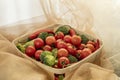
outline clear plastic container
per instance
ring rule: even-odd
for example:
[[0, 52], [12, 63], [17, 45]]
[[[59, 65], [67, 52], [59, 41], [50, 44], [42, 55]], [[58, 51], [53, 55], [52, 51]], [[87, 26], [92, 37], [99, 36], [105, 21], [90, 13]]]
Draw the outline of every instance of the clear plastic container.
[[[26, 40], [31, 33], [38, 31], [38, 30], [34, 31], [23, 35], [19, 37], [14, 40], [12, 41], [14, 42], [12, 42], [14, 46], [17, 50], [19, 54], [22, 54], [20, 55], [32, 61], [39, 66], [44, 69], [50, 72], [58, 74], [62, 74], [67, 72], [75, 70], [77, 68], [82, 64], [88, 62], [93, 62], [95, 60], [96, 56], [100, 54], [102, 50], [103, 46], [103, 44], [101, 40], [100, 41], [100, 48], [98, 49], [87, 57], [79, 61], [78, 62], [71, 65], [65, 68], [59, 69], [48, 66], [38, 61], [36, 61], [36, 60], [29, 57], [25, 54], [20, 51], [16, 46], [16, 45], [19, 41], [23, 41]], [[53, 29], [57, 27], [59, 25], [53, 24], [51, 25], [50, 25], [40, 28], [39, 30], [42, 29], [40, 30], [48, 28], [49, 29]], [[89, 34], [79, 31], [75, 30], [80, 34], [83, 34], [90, 39], [92, 39], [96, 40], [97, 39]]]

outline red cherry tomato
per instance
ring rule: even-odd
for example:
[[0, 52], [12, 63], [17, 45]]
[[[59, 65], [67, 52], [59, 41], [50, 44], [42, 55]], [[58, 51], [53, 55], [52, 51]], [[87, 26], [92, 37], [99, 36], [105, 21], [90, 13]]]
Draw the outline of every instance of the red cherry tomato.
[[36, 60], [40, 60], [40, 54], [44, 51], [42, 50], [37, 50], [35, 53], [35, 58]]
[[76, 35], [76, 33], [74, 29], [70, 29], [69, 33], [70, 33], [71, 36]]
[[60, 49], [59, 49], [57, 54], [58, 58], [63, 57], [68, 57], [68, 51], [66, 49], [62, 48]]
[[38, 49], [42, 47], [43, 45], [44, 47], [44, 41], [40, 38], [36, 38], [34, 41], [35, 48]]
[[95, 51], [95, 47], [91, 44], [86, 44], [86, 47], [90, 49], [91, 49], [92, 53], [93, 52]]
[[47, 51], [51, 51], [52, 49], [52, 47], [48, 45], [45, 45], [43, 48], [43, 50]]
[[47, 45], [51, 45], [57, 42], [56, 41], [56, 40], [54, 36], [48, 36], [45, 40]]
[[72, 43], [71, 42], [72, 37], [69, 35], [67, 35], [64, 37], [64, 41], [68, 43]]
[[94, 42], [90, 40], [86, 43], [89, 44], [93, 44], [91, 45], [95, 46], [95, 42]]
[[100, 46], [100, 42], [98, 38], [95, 44], [95, 49], [97, 50]]
[[81, 53], [80, 58], [81, 56], [81, 59], [85, 58], [91, 54], [93, 52], [88, 48], [84, 48]]
[[59, 68], [63, 68], [67, 66], [70, 62], [68, 58], [66, 57], [60, 57], [58, 60], [58, 66]]
[[67, 49], [69, 53], [70, 54], [74, 56], [76, 55], [76, 48], [73, 46], [68, 46]]
[[63, 39], [64, 37], [64, 36], [63, 32], [58, 32], [55, 34], [55, 38], [58, 39]]
[[76, 58], [77, 57], [80, 61], [81, 57], [82, 50], [77, 50]]
[[80, 44], [78, 47], [78, 49], [82, 50], [87, 46], [84, 44]]
[[33, 57], [36, 51], [35, 47], [33, 46], [29, 46], [25, 49], [25, 52], [29, 57]]
[[57, 43], [57, 47], [58, 49], [63, 48], [67, 49], [65, 48], [67, 48], [67, 44], [65, 42], [61, 41]]
[[78, 45], [82, 44], [81, 43], [81, 37], [76, 35], [73, 35], [72, 38], [72, 44], [77, 46]]

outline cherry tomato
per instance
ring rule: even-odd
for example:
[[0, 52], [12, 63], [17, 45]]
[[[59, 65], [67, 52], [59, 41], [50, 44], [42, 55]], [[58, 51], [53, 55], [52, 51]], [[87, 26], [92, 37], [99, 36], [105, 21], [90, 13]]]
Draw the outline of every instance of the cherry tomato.
[[52, 47], [48, 45], [45, 45], [43, 48], [43, 50], [47, 51], [51, 51], [52, 49]]
[[81, 43], [81, 37], [76, 35], [73, 35], [72, 38], [72, 44], [77, 46], [78, 45], [82, 44]]
[[63, 39], [64, 37], [64, 36], [63, 32], [58, 32], [55, 34], [55, 38], [58, 39]]
[[29, 57], [33, 57], [36, 51], [35, 47], [33, 46], [29, 46], [25, 49], [25, 52]]
[[35, 58], [36, 60], [40, 60], [40, 54], [44, 51], [42, 50], [37, 50], [35, 53]]
[[86, 43], [89, 44], [93, 44], [91, 45], [95, 46], [95, 42], [94, 42], [90, 40]]
[[92, 53], [93, 52], [95, 51], [95, 47], [91, 44], [86, 44], [86, 47], [90, 49], [91, 49]]
[[95, 49], [97, 50], [100, 46], [100, 42], [98, 38], [95, 44]]
[[58, 49], [63, 48], [67, 49], [65, 48], [67, 48], [67, 44], [65, 42], [61, 41], [57, 43], [57, 47]]
[[70, 29], [69, 33], [70, 33], [71, 36], [76, 35], [76, 33], [74, 29]]
[[80, 61], [81, 57], [82, 50], [77, 50], [76, 58], [77, 57]]
[[73, 46], [68, 46], [67, 49], [70, 54], [74, 56], [76, 55], [76, 48]]
[[67, 35], [64, 37], [64, 41], [68, 43], [72, 43], [71, 42], [72, 37], [69, 35]]
[[67, 66], [70, 62], [68, 58], [66, 57], [60, 57], [58, 60], [58, 66], [59, 68], [63, 68]]
[[68, 57], [68, 51], [66, 49], [62, 48], [60, 49], [59, 49], [57, 54], [58, 58], [63, 57]]
[[36, 38], [34, 41], [35, 48], [38, 49], [42, 47], [43, 45], [44, 47], [44, 41], [40, 38]]
[[82, 50], [87, 46], [84, 44], [80, 44], [78, 47], [78, 49]]
[[84, 48], [82, 51], [80, 56], [81, 58], [82, 59], [90, 55], [92, 52], [89, 48]]
[[48, 36], [45, 40], [47, 45], [51, 45], [57, 42], [56, 41], [56, 40], [54, 36]]

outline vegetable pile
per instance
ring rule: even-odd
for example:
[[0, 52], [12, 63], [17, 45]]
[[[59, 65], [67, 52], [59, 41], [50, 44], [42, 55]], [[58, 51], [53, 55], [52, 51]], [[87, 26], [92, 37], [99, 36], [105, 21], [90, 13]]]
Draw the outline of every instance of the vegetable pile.
[[83, 35], [78, 34], [74, 29], [67, 25], [63, 25], [59, 27], [56, 30], [52, 29], [48, 29], [40, 30], [35, 32], [30, 35], [29, 36], [27, 41], [25, 42], [19, 42], [16, 45], [19, 50], [24, 53], [28, 56], [39, 61], [44, 64], [52, 67], [57, 68], [59, 69], [64, 68], [83, 59], [90, 55], [91, 54], [95, 51], [100, 47], [100, 43], [98, 39], [96, 40], [92, 40], [88, 39], [85, 35], [81, 34]]

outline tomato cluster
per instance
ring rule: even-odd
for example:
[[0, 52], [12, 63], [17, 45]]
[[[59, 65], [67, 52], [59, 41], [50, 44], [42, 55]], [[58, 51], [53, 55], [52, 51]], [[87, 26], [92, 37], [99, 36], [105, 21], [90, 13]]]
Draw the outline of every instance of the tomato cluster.
[[[52, 52], [52, 50], [56, 48], [57, 49], [57, 53], [55, 59], [56, 57], [56, 61], [55, 64], [51, 67], [58, 68], [63, 68], [69, 66], [69, 64], [76, 62], [82, 59], [83, 59], [91, 54], [98, 49], [100, 45], [99, 40], [89, 40], [85, 43], [83, 43], [83, 40], [81, 36], [77, 34], [75, 30], [72, 28], [71, 27], [68, 34], [64, 34], [64, 33], [60, 31], [58, 32], [54, 32], [54, 30], [48, 29], [38, 31], [30, 35], [29, 38], [30, 41], [33, 41], [33, 45], [29, 45], [26, 47], [25, 48], [25, 54], [36, 59], [37, 60], [43, 62], [40, 59], [41, 53], [44, 51], [48, 51]], [[53, 35], [48, 36], [43, 39], [39, 37], [38, 37], [40, 33], [43, 33], [41, 32], [46, 32], [51, 34]]]

